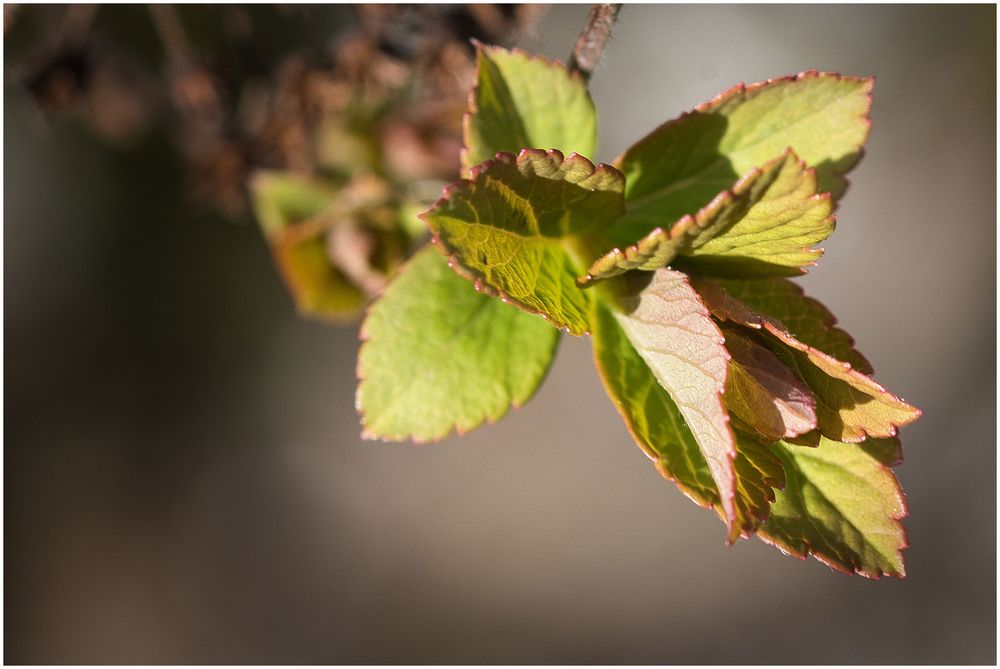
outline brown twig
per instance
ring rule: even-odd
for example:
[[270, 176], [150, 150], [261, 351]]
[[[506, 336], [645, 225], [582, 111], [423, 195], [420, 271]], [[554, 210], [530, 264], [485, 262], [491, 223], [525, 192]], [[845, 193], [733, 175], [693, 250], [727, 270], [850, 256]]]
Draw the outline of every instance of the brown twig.
[[569, 70], [579, 72], [585, 80], [589, 79], [600, 58], [607, 41], [610, 36], [612, 27], [623, 4], [595, 3], [591, 8], [584, 26], [575, 44], [569, 63]]
[[85, 44], [98, 9], [98, 5], [72, 5], [66, 11], [62, 24], [59, 29], [59, 39], [63, 45], [79, 48]]
[[148, 7], [154, 26], [166, 52], [170, 65], [176, 69], [181, 70], [191, 66], [194, 60], [193, 50], [188, 40], [183, 26], [173, 6], [158, 4], [153, 4]]

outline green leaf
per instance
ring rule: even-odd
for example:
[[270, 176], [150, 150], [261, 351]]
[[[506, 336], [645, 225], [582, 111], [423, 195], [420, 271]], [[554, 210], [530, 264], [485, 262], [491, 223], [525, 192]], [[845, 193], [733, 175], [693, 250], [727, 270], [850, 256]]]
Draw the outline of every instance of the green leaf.
[[[579, 283], [584, 284], [592, 280], [612, 277], [634, 269], [651, 270], [668, 265], [680, 255], [688, 256], [687, 263], [705, 271], [747, 275], [801, 273], [801, 266], [812, 264], [822, 251], [808, 247], [826, 238], [833, 229], [829, 197], [815, 194], [815, 175], [789, 150], [760, 168], [752, 168], [729, 189], [718, 194], [693, 216], [687, 214], [667, 229], [658, 227], [637, 242], [623, 250], [616, 248], [595, 261]], [[616, 225], [611, 228], [612, 241], [619, 241], [629, 228]]]
[[337, 322], [354, 318], [365, 302], [366, 296], [343, 271], [333, 265], [329, 257], [327, 234], [330, 224], [322, 215], [334, 201], [335, 191], [319, 181], [308, 180], [289, 173], [271, 172], [257, 172], [250, 183], [256, 216], [270, 246], [277, 267], [300, 313]]
[[656, 227], [698, 210], [702, 205], [753, 167], [759, 166], [790, 146], [804, 162], [816, 167], [820, 191], [830, 191], [835, 200], [843, 193], [847, 182], [842, 176], [856, 164], [869, 131], [872, 79], [849, 78], [834, 74], [807, 72], [796, 76], [734, 87], [676, 119], [665, 123], [629, 149], [613, 163], [626, 174], [629, 214], [618, 223], [635, 239]]
[[872, 379], [856, 370], [851, 365], [799, 340], [786, 329], [782, 322], [770, 316], [756, 312], [726, 292], [719, 284], [700, 278], [695, 284], [699, 293], [715, 317], [767, 333], [777, 354], [808, 386], [817, 399], [817, 414], [819, 430], [824, 436], [840, 441], [858, 443], [869, 437], [890, 437], [896, 434], [897, 428], [913, 422], [921, 415], [920, 411], [890, 393]]
[[361, 328], [363, 345], [359, 354], [357, 403], [366, 438], [424, 442], [442, 439], [454, 428], [460, 435], [487, 421], [497, 421], [513, 406], [519, 406], [530, 398], [543, 380], [555, 353], [559, 332], [541, 320], [475, 291], [472, 286], [449, 269], [443, 256], [429, 245], [413, 257], [369, 311]]
[[499, 152], [517, 153], [524, 148], [557, 149], [567, 155], [575, 153], [593, 157], [596, 147], [596, 111], [585, 83], [578, 74], [571, 74], [564, 65], [521, 51], [477, 44], [477, 80], [470, 97], [470, 109], [464, 124], [463, 176], [468, 176], [471, 167], [493, 158]]
[[726, 347], [731, 356], [725, 401], [727, 408], [754, 431], [769, 441], [798, 436], [816, 428], [815, 400], [805, 385], [771, 351], [728, 329], [724, 331], [726, 339]]
[[574, 278], [580, 271], [573, 255], [578, 236], [587, 236], [622, 213], [624, 180], [618, 171], [605, 165], [596, 166], [578, 154], [564, 159], [560, 152], [525, 149], [516, 157], [501, 153], [495, 159], [473, 168], [471, 181], [461, 180], [446, 188], [445, 196], [423, 215], [438, 242], [450, 257], [457, 271], [476, 283], [477, 287], [493, 293], [527, 311], [543, 315], [554, 325], [578, 335], [588, 331], [591, 295], [578, 287]]
[[874, 578], [884, 575], [899, 577], [906, 576], [902, 553], [907, 546], [906, 534], [900, 522], [907, 514], [906, 500], [896, 478], [886, 463], [899, 448], [896, 440], [873, 440], [857, 445], [840, 443], [823, 438], [818, 448], [801, 447], [779, 442], [772, 448], [783, 464], [787, 481], [784, 492], [778, 493], [769, 519], [757, 530], [762, 539], [793, 555], [803, 558], [810, 554], [833, 569]]
[[729, 359], [723, 336], [684, 274], [666, 268], [644, 275], [628, 275], [620, 280], [615, 298], [617, 308], [614, 317], [637, 352], [675, 404], [707, 461], [721, 499], [721, 504], [731, 541], [739, 531], [734, 504], [736, 484], [733, 460], [736, 455], [735, 441], [723, 401]]

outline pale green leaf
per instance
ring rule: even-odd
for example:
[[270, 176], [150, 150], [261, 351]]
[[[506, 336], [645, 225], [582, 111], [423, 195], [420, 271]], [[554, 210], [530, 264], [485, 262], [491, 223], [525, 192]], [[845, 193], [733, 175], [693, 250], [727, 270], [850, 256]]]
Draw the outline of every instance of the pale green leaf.
[[856, 164], [871, 124], [868, 116], [873, 80], [807, 71], [801, 75], [734, 87], [676, 119], [665, 123], [629, 149], [614, 162], [626, 175], [629, 212], [618, 224], [634, 240], [656, 227], [694, 212], [743, 174], [791, 147], [800, 158], [817, 169], [819, 191], [830, 191], [836, 200], [847, 186], [843, 175]]
[[622, 277], [615, 296], [615, 318], [636, 351], [674, 402], [707, 461], [721, 499], [721, 503], [731, 540], [739, 532], [734, 505], [736, 485], [733, 461], [736, 455], [735, 441], [723, 401], [729, 359], [723, 336], [684, 274], [666, 268], [651, 273]]
[[382, 298], [372, 305], [363, 323], [361, 334], [364, 343], [359, 354], [357, 403], [366, 438], [423, 442], [441, 439], [454, 429], [461, 435], [486, 421], [497, 421], [513, 406], [519, 406], [531, 397], [543, 379], [553, 359], [559, 332], [537, 317], [529, 315], [486, 295], [476, 292], [470, 284], [450, 270], [439, 251], [428, 245], [410, 260], [391, 283]]
[[477, 45], [477, 80], [470, 97], [470, 110], [465, 119], [464, 130], [465, 148], [462, 153], [463, 175], [468, 176], [471, 167], [493, 158], [499, 152], [517, 153], [524, 148], [556, 149], [568, 155], [574, 152], [587, 156], [594, 156], [596, 144], [596, 112], [585, 82], [578, 74], [571, 74], [564, 65], [518, 50], [509, 50], [498, 47]]
[[762, 539], [799, 558], [811, 555], [834, 569], [873, 578], [885, 575], [899, 577], [906, 576], [902, 553], [907, 546], [906, 534], [900, 521], [907, 515], [906, 501], [895, 475], [885, 463], [891, 461], [898, 449], [897, 440], [869, 440], [862, 444], [845, 444], [823, 438], [817, 449], [779, 442], [772, 447], [782, 463], [786, 476], [786, 485], [783, 492], [778, 493], [769, 518], [757, 531]]
[[525, 149], [516, 157], [506, 153], [473, 169], [471, 181], [462, 180], [450, 186], [434, 207], [423, 215], [435, 237], [455, 265], [455, 269], [484, 289], [530, 312], [543, 314], [552, 324], [578, 335], [588, 332], [591, 294], [577, 286], [574, 278], [580, 271], [574, 255], [576, 237], [590, 234], [614, 219], [623, 211], [623, 177], [616, 169], [603, 165], [597, 167], [578, 154], [564, 159], [560, 152]]
[[897, 428], [913, 422], [921, 415], [920, 411], [890, 393], [871, 378], [855, 369], [851, 365], [799, 340], [788, 331], [782, 322], [771, 316], [754, 311], [724, 290], [720, 284], [699, 278], [695, 283], [697, 290], [716, 318], [765, 332], [770, 336], [774, 351], [808, 386], [817, 400], [816, 411], [820, 433], [832, 439], [854, 443], [862, 441], [868, 437], [890, 437], [896, 434]]
[[798, 436], [816, 428], [815, 400], [806, 386], [770, 351], [729, 329], [724, 329], [727, 349], [731, 356], [725, 401], [727, 408], [754, 431], [769, 441]]

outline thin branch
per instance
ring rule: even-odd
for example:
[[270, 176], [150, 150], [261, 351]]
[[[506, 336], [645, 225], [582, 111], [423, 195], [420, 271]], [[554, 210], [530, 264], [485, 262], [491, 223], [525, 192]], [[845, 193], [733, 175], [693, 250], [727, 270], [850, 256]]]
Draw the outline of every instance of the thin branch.
[[623, 4], [597, 3], [591, 7], [584, 27], [576, 42], [569, 63], [569, 70], [579, 72], [585, 80], [589, 79], [599, 60], [621, 8]]
[[168, 61], [172, 67], [182, 70], [192, 65], [194, 61], [193, 50], [188, 40], [183, 26], [173, 6], [158, 4], [148, 5], [148, 10], [152, 18], [157, 33], [164, 48], [167, 53]]
[[91, 27], [98, 10], [98, 6], [93, 4], [85, 5], [71, 5], [66, 11], [62, 24], [59, 29], [59, 39], [63, 45], [80, 48], [85, 44]]

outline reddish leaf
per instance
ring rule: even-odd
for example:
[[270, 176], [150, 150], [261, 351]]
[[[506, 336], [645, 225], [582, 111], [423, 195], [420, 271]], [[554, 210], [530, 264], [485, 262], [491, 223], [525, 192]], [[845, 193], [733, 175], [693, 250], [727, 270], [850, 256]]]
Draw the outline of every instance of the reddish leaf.
[[822, 434], [836, 440], [855, 443], [869, 437], [890, 437], [896, 434], [897, 428], [914, 421], [921, 415], [920, 411], [890, 393], [872, 379], [856, 370], [847, 362], [841, 361], [817, 348], [801, 342], [791, 334], [779, 320], [751, 309], [728, 293], [717, 283], [699, 278], [694, 284], [716, 318], [766, 332], [776, 345], [775, 350], [809, 387], [816, 397], [819, 428]]

